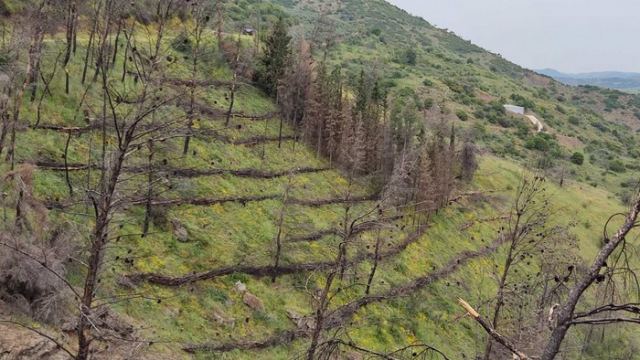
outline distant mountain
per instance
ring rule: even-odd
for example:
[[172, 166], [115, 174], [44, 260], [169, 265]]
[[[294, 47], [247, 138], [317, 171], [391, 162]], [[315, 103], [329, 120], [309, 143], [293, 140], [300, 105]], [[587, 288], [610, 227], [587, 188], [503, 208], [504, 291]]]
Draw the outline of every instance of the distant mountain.
[[622, 72], [613, 71], [584, 73], [573, 74], [563, 73], [553, 69], [543, 69], [536, 72], [553, 78], [568, 85], [591, 85], [601, 87], [627, 91], [640, 89], [640, 73]]

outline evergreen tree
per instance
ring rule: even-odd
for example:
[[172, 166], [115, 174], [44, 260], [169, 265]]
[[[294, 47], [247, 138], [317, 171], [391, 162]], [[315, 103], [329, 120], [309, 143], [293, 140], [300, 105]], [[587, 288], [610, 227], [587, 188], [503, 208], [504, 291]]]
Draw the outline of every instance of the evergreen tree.
[[279, 81], [284, 77], [285, 70], [289, 63], [291, 55], [290, 43], [292, 39], [288, 34], [288, 28], [284, 19], [280, 18], [274, 27], [271, 33], [265, 41], [265, 49], [263, 54], [259, 60], [259, 67], [256, 73], [255, 78], [256, 83], [264, 90], [273, 97], [277, 97], [278, 85]]

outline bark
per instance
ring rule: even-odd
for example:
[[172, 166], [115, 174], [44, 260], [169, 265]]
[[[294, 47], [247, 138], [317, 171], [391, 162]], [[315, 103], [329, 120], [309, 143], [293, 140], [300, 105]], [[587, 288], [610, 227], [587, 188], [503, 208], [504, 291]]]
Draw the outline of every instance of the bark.
[[147, 184], [147, 194], [145, 208], [145, 215], [142, 232], [144, 238], [148, 233], [149, 227], [152, 207], [153, 189], [153, 184], [154, 172], [153, 168], [154, 148], [154, 144], [151, 139], [148, 143], [148, 149], [149, 153], [148, 157]]
[[285, 188], [282, 199], [282, 203], [278, 218], [278, 228], [277, 233], [275, 239], [275, 246], [276, 248], [274, 264], [274, 274], [272, 277], [272, 283], [275, 283], [276, 277], [275, 273], [277, 272], [280, 262], [282, 247], [282, 235], [285, 217], [286, 216], [289, 194], [291, 187], [291, 183], [292, 179], [289, 176], [288, 182]]
[[77, 15], [77, 0], [68, 0], [68, 4], [66, 24], [66, 42], [65, 55], [63, 61], [63, 65], [65, 73], [65, 93], [69, 95], [70, 87], [70, 76], [69, 72], [68, 67], [71, 57], [72, 51], [74, 51], [75, 44], [75, 40]]
[[378, 231], [373, 261], [374, 261], [368, 278], [367, 285], [365, 291], [365, 295], [369, 295], [374, 278], [376, 273], [380, 258], [380, 251], [381, 241], [380, 232]]
[[98, 28], [98, 24], [101, 11], [101, 5], [100, 3], [96, 5], [95, 12], [93, 18], [93, 22], [92, 29], [90, 33], [84, 61], [81, 84], [85, 83], [90, 59], [93, 49], [95, 38]]
[[568, 331], [572, 324], [576, 307], [580, 301], [584, 293], [598, 278], [601, 270], [605, 265], [609, 257], [625, 240], [630, 231], [636, 226], [638, 216], [640, 212], [640, 199], [637, 199], [627, 215], [624, 223], [610, 239], [606, 239], [607, 241], [603, 248], [598, 253], [593, 263], [587, 272], [580, 277], [575, 286], [570, 289], [567, 300], [562, 304], [558, 313], [557, 324], [553, 330], [541, 356], [541, 360], [553, 360], [557, 355], [564, 339]]
[[460, 304], [467, 312], [467, 314], [480, 324], [491, 337], [508, 349], [520, 360], [531, 360], [528, 356], [519, 350], [517, 348], [510, 339], [507, 338], [498, 332], [483, 318], [479, 314], [476, 310], [471, 307], [468, 303], [461, 299], [458, 300]]

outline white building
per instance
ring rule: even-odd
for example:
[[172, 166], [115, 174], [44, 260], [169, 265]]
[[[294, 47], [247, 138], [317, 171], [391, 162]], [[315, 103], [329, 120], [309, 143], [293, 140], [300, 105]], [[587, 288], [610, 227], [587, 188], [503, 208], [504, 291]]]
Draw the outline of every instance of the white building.
[[520, 115], [524, 115], [525, 113], [525, 108], [520, 106], [512, 105], [506, 104], [508, 105], [504, 105], [505, 110], [512, 113]]

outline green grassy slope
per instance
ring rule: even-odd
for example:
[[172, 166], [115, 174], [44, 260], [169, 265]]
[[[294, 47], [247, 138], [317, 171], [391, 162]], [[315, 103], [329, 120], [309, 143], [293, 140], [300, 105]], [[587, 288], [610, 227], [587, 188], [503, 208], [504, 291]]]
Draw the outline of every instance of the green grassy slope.
[[[635, 175], [635, 157], [628, 145], [638, 140], [621, 122], [607, 121], [620, 111], [590, 113], [585, 110], [615, 96], [627, 108], [635, 98], [603, 94], [601, 90], [568, 88], [532, 74], [382, 2], [349, 0], [331, 16], [343, 41], [329, 54], [332, 62], [343, 65], [349, 76], [355, 79], [363, 66], [375, 62], [394, 92], [406, 87], [415, 88], [418, 95], [442, 105], [448, 117], [461, 127], [476, 132], [484, 148], [494, 153], [484, 155], [476, 179], [461, 192], [484, 192], [486, 196], [465, 198], [433, 217], [430, 228], [398, 256], [383, 262], [374, 283], [373, 293], [380, 293], [425, 275], [455, 259], [459, 252], [480, 249], [494, 240], [501, 221], [485, 221], [508, 213], [510, 200], [524, 171], [522, 163], [541, 155], [523, 146], [534, 133], [493, 123], [482, 115], [487, 101], [517, 94], [534, 101], [536, 110], [564, 150], [556, 161], [575, 175], [562, 187], [549, 184], [559, 223], [576, 222], [572, 230], [579, 239], [579, 252], [586, 260], [598, 250], [603, 223], [611, 214], [624, 210], [616, 194], [624, 190], [620, 184]], [[305, 166], [319, 171], [264, 179], [225, 174], [182, 178], [168, 172], [162, 197], [192, 199], [273, 196], [264, 201], [234, 201], [211, 205], [158, 206], [149, 237], [124, 235], [139, 233], [144, 213], [142, 207], [131, 206], [118, 216], [114, 237], [119, 239], [108, 251], [102, 295], [146, 296], [113, 305], [116, 312], [140, 328], [140, 336], [155, 342], [146, 349], [169, 359], [191, 358], [179, 349], [182, 344], [207, 342], [222, 343], [250, 338], [263, 339], [274, 333], [292, 328], [291, 314], [312, 314], [311, 291], [322, 286], [323, 274], [311, 272], [282, 276], [273, 284], [270, 279], [233, 274], [172, 289], [143, 283], [132, 289], [121, 285], [120, 275], [138, 272], [155, 272], [174, 276], [232, 265], [271, 265], [283, 190], [290, 182], [293, 199], [341, 199], [347, 194], [368, 195], [367, 183], [350, 184], [339, 172], [327, 169], [328, 161], [316, 157], [314, 150], [288, 140], [279, 149], [275, 141], [242, 146], [204, 136], [195, 138], [189, 155], [181, 156], [181, 139], [168, 140], [156, 158], [170, 168], [239, 170], [248, 169], [281, 173]], [[495, 282], [490, 277], [503, 254], [483, 257], [462, 266], [459, 271], [407, 297], [374, 303], [358, 312], [350, 323], [350, 334], [358, 344], [383, 352], [419, 341], [434, 345], [455, 359], [472, 358], [483, 349], [483, 334], [477, 326], [463, 316], [455, 301], [459, 296], [482, 305], [495, 291]], [[18, 135], [17, 160], [24, 163], [61, 162], [66, 133], [26, 127], [35, 122], [35, 104], [26, 102], [23, 111], [24, 129]], [[342, 204], [311, 206], [302, 204], [289, 206], [285, 220], [284, 239], [340, 227], [346, 207]], [[76, 87], [70, 96], [63, 95], [64, 78], [59, 74], [51, 85], [54, 96], [45, 98], [43, 123], [70, 126], [84, 126], [84, 121], [74, 113], [82, 93]], [[330, 261], [335, 257], [339, 240], [334, 235], [285, 245], [283, 264]], [[234, 351], [223, 355], [202, 353], [195, 357], [205, 359], [289, 359], [304, 353], [307, 343], [301, 341], [262, 351]], [[34, 194], [46, 202], [64, 201], [69, 196], [63, 173], [42, 168], [35, 170]], [[216, 132], [231, 141], [278, 134], [279, 119], [254, 120], [235, 118], [233, 124], [242, 126]], [[257, 115], [275, 111], [272, 101], [252, 86], [244, 86], [236, 99], [237, 111]], [[68, 221], [80, 241], [86, 242], [92, 224], [86, 220], [86, 206], [79, 205], [66, 212], [52, 210], [48, 215], [56, 222]], [[90, 158], [89, 139], [97, 143], [98, 133], [71, 137], [69, 163], [85, 163]], [[230, 70], [214, 51], [198, 71], [203, 79], [229, 80]], [[388, 248], [402, 243], [411, 233], [412, 221], [405, 218], [380, 231]], [[223, 111], [228, 106], [224, 88], [204, 87], [198, 90], [198, 102]], [[312, 20], [311, 12], [320, 2], [278, 1], [304, 25]], [[234, 287], [239, 280], [264, 303], [264, 310], [251, 310]], [[617, 348], [607, 340], [588, 350], [583, 359], [603, 359], [603, 352]], [[593, 160], [582, 166], [572, 165], [566, 160], [574, 148], [583, 149]], [[417, 65], [402, 64], [396, 60], [401, 53], [419, 43]], [[223, 119], [201, 116], [196, 123], [197, 129], [222, 129]], [[359, 239], [361, 251], [371, 252], [378, 233], [367, 230]], [[362, 289], [356, 286], [341, 293], [334, 306], [362, 296]], [[188, 62], [174, 52], [179, 61], [172, 69], [173, 76], [186, 78]], [[609, 171], [609, 157], [622, 159], [627, 168], [623, 174]], [[72, 172], [71, 179], [78, 192], [87, 177], [86, 171]], [[176, 240], [174, 219], [188, 231], [188, 243]], [[374, 204], [366, 200], [350, 209], [353, 214], [366, 213]], [[52, 61], [62, 43], [48, 42], [46, 61]], [[368, 259], [356, 267], [356, 275], [364, 278], [372, 264]], [[624, 336], [625, 346], [632, 349], [640, 344], [633, 336]], [[70, 73], [80, 74], [80, 56], [75, 57]], [[453, 116], [463, 110], [471, 116], [465, 123]], [[166, 111], [184, 117], [184, 109], [175, 106]], [[621, 326], [608, 339], [631, 331]], [[80, 285], [80, 271], [75, 269], [71, 281]], [[145, 164], [143, 155], [132, 159], [130, 164]], [[208, 46], [215, 48], [212, 34], [208, 34]], [[580, 118], [576, 125], [569, 119], [573, 116]], [[285, 136], [293, 133], [285, 127]]]

